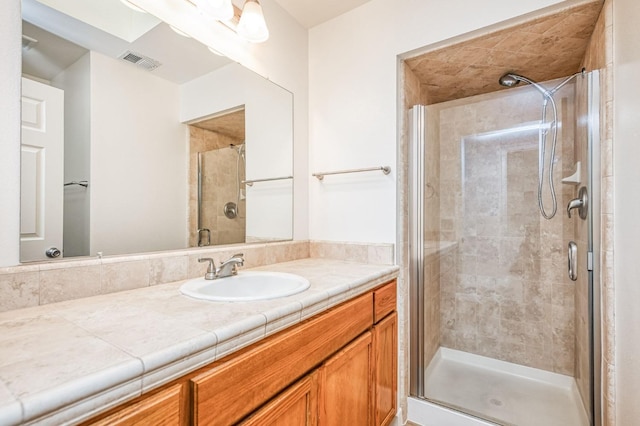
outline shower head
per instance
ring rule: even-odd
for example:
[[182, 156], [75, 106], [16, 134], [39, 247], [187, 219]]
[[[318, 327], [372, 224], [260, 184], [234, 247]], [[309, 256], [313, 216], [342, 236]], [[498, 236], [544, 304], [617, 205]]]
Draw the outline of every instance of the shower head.
[[235, 150], [240, 154], [244, 152], [244, 147], [245, 147], [244, 143], [237, 145], [232, 143], [228, 145], [230, 148]]
[[530, 79], [521, 75], [513, 73], [507, 73], [499, 78], [499, 84], [506, 87], [513, 87], [520, 83], [520, 82], [524, 82], [536, 88], [545, 98], [551, 96], [551, 93], [543, 87], [537, 83]]
[[515, 74], [510, 73], [506, 73], [499, 78], [499, 84], [506, 87], [513, 87], [519, 84], [521, 80], [517, 78], [518, 76]]

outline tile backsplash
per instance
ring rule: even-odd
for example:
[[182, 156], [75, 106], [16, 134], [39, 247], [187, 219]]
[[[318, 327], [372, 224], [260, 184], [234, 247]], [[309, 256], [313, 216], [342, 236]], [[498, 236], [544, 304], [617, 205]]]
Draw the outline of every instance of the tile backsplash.
[[244, 254], [246, 268], [255, 267], [313, 257], [338, 259], [363, 263], [394, 264], [394, 245], [316, 241], [287, 241], [274, 243], [243, 244], [134, 255], [67, 260], [0, 268], [0, 312], [30, 307], [167, 283], [203, 276], [208, 265], [198, 262], [199, 257], [212, 257], [218, 263], [239, 252]]

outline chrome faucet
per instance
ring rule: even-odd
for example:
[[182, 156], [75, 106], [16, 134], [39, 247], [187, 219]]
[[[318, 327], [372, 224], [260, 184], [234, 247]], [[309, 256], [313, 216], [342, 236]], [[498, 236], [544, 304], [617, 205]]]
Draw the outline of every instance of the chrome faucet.
[[239, 254], [234, 254], [231, 258], [223, 262], [217, 270], [217, 277], [222, 278], [227, 277], [233, 275], [237, 275], [238, 272], [237, 269], [238, 266], [243, 266], [244, 262], [243, 253], [237, 253]]
[[209, 263], [205, 277], [206, 280], [212, 280], [227, 277], [238, 274], [237, 267], [239, 266], [243, 266], [244, 262], [243, 253], [239, 253], [234, 255], [229, 259], [223, 262], [218, 269], [215, 265], [214, 259], [210, 258], [199, 258], [198, 261], [201, 262], [209, 262]]

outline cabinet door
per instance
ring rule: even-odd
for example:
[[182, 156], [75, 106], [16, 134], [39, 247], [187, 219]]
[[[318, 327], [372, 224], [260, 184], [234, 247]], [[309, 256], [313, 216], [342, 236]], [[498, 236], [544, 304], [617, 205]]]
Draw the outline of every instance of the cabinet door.
[[394, 312], [374, 326], [373, 333], [374, 357], [374, 422], [375, 426], [388, 425], [396, 415], [397, 367], [397, 313]]
[[316, 426], [318, 413], [317, 408], [318, 372], [313, 372], [292, 386], [240, 424], [246, 426]]
[[367, 426], [371, 424], [372, 418], [372, 391], [371, 387], [372, 379], [372, 332], [367, 332], [340, 351], [323, 364], [320, 370], [319, 403], [319, 424], [328, 426], [343, 425], [356, 426], [360, 425]]
[[372, 326], [373, 315], [372, 294], [368, 293], [309, 320], [292, 329], [280, 333], [243, 352], [231, 356], [216, 363], [204, 372], [190, 379], [194, 398], [193, 415], [194, 424], [202, 426], [227, 426], [235, 424], [263, 405], [347, 344]]
[[123, 426], [164, 425], [164, 426], [185, 424], [185, 420], [181, 412], [181, 408], [183, 404], [182, 393], [182, 385], [178, 384], [167, 389], [144, 398], [113, 413], [96, 421], [92, 421], [88, 424], [94, 425], [115, 426], [113, 425]]

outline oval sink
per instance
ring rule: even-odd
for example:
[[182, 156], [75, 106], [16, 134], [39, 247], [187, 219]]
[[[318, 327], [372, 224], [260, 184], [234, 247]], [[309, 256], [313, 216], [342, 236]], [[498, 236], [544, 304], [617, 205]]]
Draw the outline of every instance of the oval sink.
[[180, 288], [181, 293], [194, 298], [215, 301], [252, 301], [270, 299], [288, 296], [307, 290], [310, 286], [309, 281], [303, 277], [288, 273], [272, 272], [241, 272], [237, 275], [208, 281], [203, 278], [193, 279], [185, 282]]

